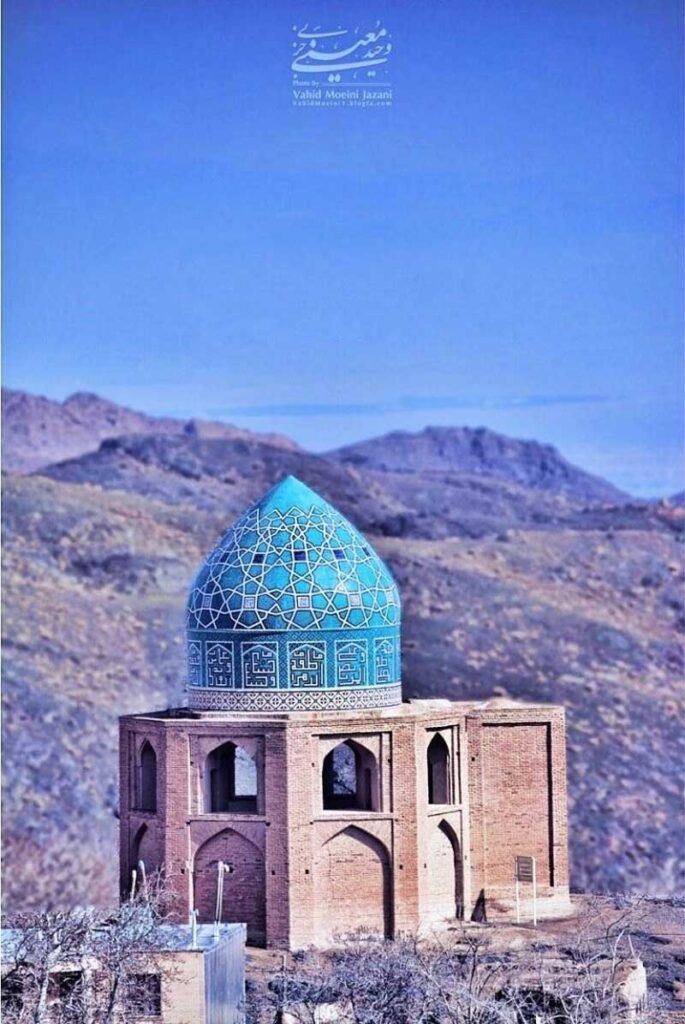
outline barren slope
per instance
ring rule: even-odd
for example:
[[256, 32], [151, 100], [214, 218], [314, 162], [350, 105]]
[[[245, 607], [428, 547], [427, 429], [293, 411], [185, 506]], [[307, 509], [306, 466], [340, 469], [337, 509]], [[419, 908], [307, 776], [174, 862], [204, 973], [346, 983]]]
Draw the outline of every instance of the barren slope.
[[[569, 507], [565, 523], [506, 525], [506, 516], [480, 537], [379, 536], [370, 526], [402, 512], [400, 497], [382, 492], [380, 480], [316, 461], [299, 469], [306, 481], [334, 499], [367, 529], [399, 581], [404, 602], [403, 651], [405, 689], [408, 695], [489, 696], [493, 691], [565, 702], [569, 713], [573, 877], [576, 885], [672, 892], [682, 849], [677, 714], [681, 674], [678, 630], [683, 628], [681, 547], [674, 529], [681, 514], [672, 509], [603, 509], [598, 521]], [[113, 854], [116, 841], [116, 717], [120, 714], [182, 700], [183, 604], [193, 570], [236, 512], [288, 467], [275, 460], [265, 468], [249, 449], [244, 465], [234, 458], [233, 484], [200, 473], [191, 476], [136, 459], [119, 478], [107, 477], [107, 490], [87, 482], [85, 470], [77, 484], [40, 476], [5, 479], [5, 841], [9, 871], [5, 880], [6, 903], [70, 902], [104, 896], [115, 886]], [[428, 516], [411, 498], [404, 506]], [[155, 498], [144, 495], [146, 479]]]

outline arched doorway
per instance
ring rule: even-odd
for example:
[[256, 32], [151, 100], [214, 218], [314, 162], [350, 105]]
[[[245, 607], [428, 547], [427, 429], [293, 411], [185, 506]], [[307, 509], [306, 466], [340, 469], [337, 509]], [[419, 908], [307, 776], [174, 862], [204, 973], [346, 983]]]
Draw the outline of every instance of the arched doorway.
[[245, 922], [247, 926], [247, 940], [252, 945], [265, 945], [265, 871], [263, 854], [253, 843], [232, 829], [226, 829], [204, 843], [196, 853], [194, 867], [194, 904], [198, 911], [200, 923], [212, 923], [215, 918], [219, 861], [228, 866], [224, 876], [221, 922]]
[[316, 861], [316, 904], [319, 917], [318, 925], [319, 941], [330, 941], [360, 929], [387, 938], [392, 936], [391, 879], [389, 856], [384, 844], [367, 832], [354, 826], [350, 826], [327, 841], [319, 851]]
[[458, 837], [449, 823], [443, 820], [439, 823], [432, 821], [430, 831], [427, 869], [426, 918], [434, 922], [450, 919], [463, 917], [463, 870], [461, 852]]

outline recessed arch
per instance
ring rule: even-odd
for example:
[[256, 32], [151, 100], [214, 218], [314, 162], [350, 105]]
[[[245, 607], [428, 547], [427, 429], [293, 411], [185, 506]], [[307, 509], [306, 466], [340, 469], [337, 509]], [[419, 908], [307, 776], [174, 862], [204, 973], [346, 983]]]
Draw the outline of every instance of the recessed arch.
[[428, 837], [428, 856], [426, 882], [426, 918], [435, 922], [463, 918], [463, 863], [459, 839], [455, 830], [449, 822], [444, 819], [438, 822], [433, 818]]
[[390, 859], [388, 851], [383, 841], [374, 835], [366, 829], [356, 825], [347, 825], [342, 827], [326, 839], [322, 845], [322, 850], [331, 843], [343, 835], [348, 835], [357, 840], [364, 843], [376, 851], [379, 857], [389, 864]]
[[150, 813], [155, 813], [157, 809], [157, 757], [154, 748], [147, 738], [141, 746], [138, 759], [136, 803], [138, 809]]
[[140, 854], [144, 838], [148, 831], [147, 824], [142, 824], [135, 834], [131, 850], [131, 859], [134, 867], [137, 863], [141, 859]]
[[444, 738], [437, 732], [428, 744], [427, 753], [428, 804], [444, 805], [452, 803], [451, 786], [451, 761], [449, 748]]
[[265, 941], [265, 869], [264, 854], [257, 844], [234, 829], [227, 828], [221, 831], [203, 843], [195, 854], [193, 876], [194, 900], [200, 922], [211, 923], [215, 920], [219, 871], [219, 863], [226, 865], [223, 882], [223, 898], [220, 910], [220, 921], [225, 922], [245, 922], [247, 926], [247, 937], [249, 942], [256, 945], [263, 945]]
[[329, 943], [359, 930], [386, 938], [392, 937], [392, 910], [390, 856], [383, 842], [366, 830], [350, 825], [336, 833], [321, 846], [315, 859], [315, 884], [318, 940], [323, 943]]
[[256, 762], [249, 752], [233, 741], [226, 741], [212, 750], [206, 757], [204, 775], [204, 808], [206, 813], [257, 813], [258, 782]]
[[[129, 867], [129, 876], [126, 883], [128, 893], [132, 882], [132, 870], [138, 870], [138, 865], [142, 861], [145, 867], [145, 874], [148, 879], [159, 867], [159, 853], [156, 845], [154, 831], [149, 828], [147, 824], [143, 823], [136, 832], [131, 843]], [[137, 881], [138, 886], [141, 880], [139, 875]]]
[[325, 756], [322, 768], [322, 797], [324, 810], [350, 810], [375, 811], [380, 809], [380, 795], [379, 772], [377, 759], [369, 748], [353, 739], [349, 738], [342, 741]]

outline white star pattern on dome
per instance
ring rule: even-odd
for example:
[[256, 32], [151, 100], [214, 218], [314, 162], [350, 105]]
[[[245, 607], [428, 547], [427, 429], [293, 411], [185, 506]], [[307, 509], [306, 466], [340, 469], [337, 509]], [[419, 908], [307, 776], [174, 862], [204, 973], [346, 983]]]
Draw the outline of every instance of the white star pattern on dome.
[[318, 708], [380, 707], [398, 703], [400, 691], [400, 599], [392, 575], [362, 535], [336, 509], [292, 475], [283, 480], [251, 507], [221, 539], [196, 576], [188, 601], [188, 690], [191, 707], [199, 709], [292, 710]]
[[385, 567], [361, 535], [334, 510], [323, 504], [305, 510], [294, 506], [285, 511], [273, 509], [263, 514], [257, 507], [238, 521], [210, 555], [191, 592], [188, 613], [189, 629], [278, 629], [347, 628], [394, 625], [399, 622], [399, 601], [395, 585]]

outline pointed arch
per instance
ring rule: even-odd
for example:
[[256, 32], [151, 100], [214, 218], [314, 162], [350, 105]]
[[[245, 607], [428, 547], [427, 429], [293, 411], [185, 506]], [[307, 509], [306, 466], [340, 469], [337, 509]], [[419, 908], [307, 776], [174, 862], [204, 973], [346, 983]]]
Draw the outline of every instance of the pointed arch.
[[254, 758], [242, 747], [232, 741], [226, 741], [211, 751], [206, 758], [204, 776], [204, 808], [206, 813], [256, 813], [258, 790], [257, 768]]
[[440, 805], [452, 803], [451, 784], [451, 760], [448, 745], [440, 733], [435, 733], [427, 748], [428, 803]]
[[348, 835], [360, 842], [362, 842], [374, 850], [381, 859], [388, 863], [390, 862], [390, 855], [384, 842], [366, 829], [356, 825], [347, 825], [342, 827], [326, 839], [322, 845], [322, 850], [331, 843], [343, 835]]
[[336, 833], [321, 846], [315, 860], [315, 884], [318, 940], [322, 943], [330, 943], [347, 934], [360, 930], [387, 938], [392, 937], [392, 909], [390, 856], [383, 842], [366, 830], [350, 825]]
[[357, 810], [374, 811], [380, 809], [380, 791], [378, 761], [372, 751], [364, 745], [349, 738], [336, 745], [324, 758], [322, 769], [322, 797], [324, 810]]
[[140, 861], [144, 863], [148, 879], [159, 867], [159, 854], [155, 839], [154, 831], [149, 828], [144, 822], [137, 830], [131, 843], [129, 867], [129, 876], [126, 881], [127, 893], [130, 889], [132, 870], [137, 869]]
[[452, 825], [446, 819], [436, 822], [434, 818], [429, 835], [426, 905], [426, 916], [429, 921], [437, 922], [463, 917], [463, 861], [459, 839]]
[[132, 865], [135, 867], [138, 862], [141, 858], [140, 854], [144, 839], [148, 831], [148, 828], [146, 824], [142, 824], [135, 834], [131, 849], [131, 857]]
[[148, 813], [155, 813], [157, 809], [157, 755], [150, 741], [146, 738], [140, 748], [138, 763], [137, 808]]
[[220, 911], [220, 920], [224, 922], [246, 922], [248, 943], [263, 945], [265, 941], [266, 913], [265, 890], [265, 866], [263, 852], [255, 843], [234, 829], [227, 828], [214, 835], [199, 847], [195, 855], [193, 869], [193, 886], [195, 905], [202, 923], [211, 923], [215, 920], [219, 862], [223, 862], [227, 868], [224, 878], [223, 899]]

